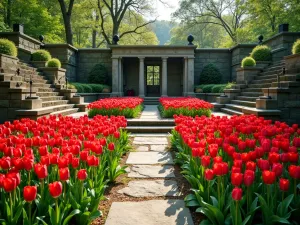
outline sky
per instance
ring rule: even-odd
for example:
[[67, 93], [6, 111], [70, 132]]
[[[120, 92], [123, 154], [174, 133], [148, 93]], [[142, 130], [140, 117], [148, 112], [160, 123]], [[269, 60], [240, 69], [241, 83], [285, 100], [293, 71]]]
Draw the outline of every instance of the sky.
[[158, 16], [158, 20], [166, 20], [170, 21], [171, 19], [171, 14], [176, 11], [179, 7], [179, 0], [171, 0], [165, 1], [167, 0], [161, 0], [165, 2], [170, 6], [165, 5], [158, 0], [154, 0], [153, 2], [155, 2], [154, 8], [158, 9], [157, 10], [156, 16]]

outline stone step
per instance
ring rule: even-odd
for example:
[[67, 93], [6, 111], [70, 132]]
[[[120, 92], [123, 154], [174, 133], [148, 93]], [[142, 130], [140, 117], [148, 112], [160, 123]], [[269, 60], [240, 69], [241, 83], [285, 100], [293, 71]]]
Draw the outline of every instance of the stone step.
[[69, 101], [67, 100], [58, 100], [54, 101], [43, 101], [42, 103], [42, 107], [48, 107], [52, 106], [63, 105], [68, 104]]
[[33, 82], [32, 85], [32, 87], [39, 88], [51, 88], [52, 87], [53, 89], [54, 85], [53, 84], [49, 84], [43, 83]]
[[65, 100], [65, 97], [63, 96], [51, 96], [47, 97], [41, 97], [39, 98], [43, 100], [43, 102], [52, 101]]
[[262, 94], [262, 88], [246, 88], [244, 89], [243, 90], [243, 91], [248, 92], [261, 92]]
[[20, 76], [9, 74], [0, 73], [0, 81], [16, 81], [18, 82], [23, 81], [23, 77], [21, 76]]
[[281, 61], [276, 61], [271, 64], [274, 66], [280, 65], [284, 66], [285, 64], [285, 60], [279, 60]]
[[242, 110], [244, 107], [245, 106], [233, 104], [226, 104], [225, 107], [232, 110], [242, 112]]
[[260, 80], [271, 79], [275, 79], [276, 78], [277, 80], [277, 75], [258, 75], [254, 77], [254, 80]]
[[252, 107], [256, 107], [256, 102], [248, 101], [235, 100], [231, 100], [231, 103], [238, 105]]
[[282, 73], [282, 69], [276, 69], [278, 70], [265, 71], [261, 73], [258, 74], [262, 75], [274, 75], [281, 74]]
[[259, 89], [263, 88], [266, 88], [271, 87], [272, 83], [267, 83], [263, 84], [248, 84], [248, 87], [251, 88], [261, 88]]
[[174, 119], [165, 119], [159, 120], [141, 119], [127, 119], [127, 125], [130, 126], [162, 126], [175, 126], [175, 122]]
[[54, 92], [58, 90], [55, 88], [38, 88], [38, 92]]
[[25, 70], [35, 71], [33, 72], [37, 71], [37, 68], [31, 66], [27, 64], [28, 65], [24, 64], [19, 64], [19, 68]]
[[59, 92], [37, 92], [36, 95], [40, 97], [47, 97], [58, 96], [59, 94]]
[[70, 108], [68, 109], [57, 111], [50, 113], [50, 115], [64, 115], [62, 116], [70, 115], [74, 113], [78, 112], [79, 109], [77, 108]]
[[254, 80], [250, 83], [252, 84], [263, 84], [275, 82], [277, 81], [277, 77], [275, 78], [268, 79]]
[[241, 96], [256, 97], [262, 96], [262, 93], [258, 92], [241, 92]]
[[[69, 110], [67, 109], [72, 109], [74, 108], [74, 104], [65, 104], [67, 105], [62, 105], [47, 107], [40, 108], [36, 109], [26, 110], [24, 109], [20, 110], [16, 110], [16, 115], [21, 116], [28, 116], [32, 117], [37, 116], [41, 116], [51, 114], [53, 113], [53, 115], [59, 114], [60, 111]], [[67, 112], [70, 112], [75, 113], [77, 109], [75, 110], [70, 110]]]
[[252, 102], [256, 102], [257, 97], [242, 96], [238, 96], [237, 95], [236, 100], [247, 101]]
[[1, 81], [0, 83], [0, 87], [10, 88], [14, 88], [19, 87], [26, 88], [30, 86], [26, 83], [28, 82], [20, 81]]
[[127, 126], [126, 129], [128, 132], [137, 133], [168, 133], [168, 132], [170, 133], [174, 127], [175, 126]]
[[232, 115], [243, 115], [243, 113], [238, 111], [233, 110], [228, 108], [221, 108], [221, 111], [227, 114]]
[[279, 119], [281, 114], [281, 111], [276, 109], [272, 110], [267, 110], [252, 108], [248, 107], [244, 107], [243, 109], [243, 113], [248, 115], [249, 114], [253, 114], [259, 116], [264, 116], [266, 120], [267, 119]]
[[277, 64], [279, 65], [272, 65], [264, 69], [265, 72], [272, 71], [274, 71], [281, 70], [281, 72], [283, 67], [285, 67], [281, 64]]

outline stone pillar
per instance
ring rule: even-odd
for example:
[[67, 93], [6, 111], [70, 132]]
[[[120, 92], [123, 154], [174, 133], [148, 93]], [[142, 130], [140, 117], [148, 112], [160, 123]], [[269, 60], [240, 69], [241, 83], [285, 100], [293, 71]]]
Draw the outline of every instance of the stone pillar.
[[161, 96], [167, 96], [167, 57], [163, 57], [162, 60], [162, 92]]
[[183, 79], [183, 96], [187, 96], [187, 85], [188, 81], [187, 83], [188, 79], [188, 59], [189, 58], [185, 57], [183, 62], [184, 64]]
[[119, 96], [120, 94], [119, 78], [120, 74], [119, 73], [119, 58], [117, 57], [112, 57], [112, 94], [110, 95], [115, 96]]
[[189, 96], [195, 96], [194, 89], [194, 57], [188, 57], [188, 61], [187, 65], [188, 65], [187, 77], [186, 82], [187, 82], [186, 87], [187, 88], [186, 91], [186, 95]]
[[119, 59], [119, 88], [120, 96], [123, 96], [124, 95], [123, 86], [123, 64], [121, 56]]
[[140, 62], [139, 65], [139, 97], [145, 97], [145, 82], [144, 65], [144, 61], [145, 57], [139, 57]]

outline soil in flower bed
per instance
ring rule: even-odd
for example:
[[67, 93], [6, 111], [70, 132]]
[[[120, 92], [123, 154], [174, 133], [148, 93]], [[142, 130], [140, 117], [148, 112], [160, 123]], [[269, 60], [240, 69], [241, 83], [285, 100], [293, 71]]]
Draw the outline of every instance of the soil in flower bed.
[[174, 115], [180, 115], [196, 117], [194, 116], [200, 116], [204, 115], [209, 117], [211, 114], [211, 110], [213, 107], [213, 105], [197, 98], [187, 97], [161, 97], [159, 100], [160, 104], [159, 104], [158, 108], [162, 117], [165, 118], [173, 118]]
[[112, 98], [107, 98], [103, 99], [93, 102], [88, 105], [88, 110], [89, 108], [88, 115], [89, 117], [93, 117], [96, 115], [117, 116], [124, 116], [127, 118], [136, 118], [140, 115], [143, 110], [143, 99], [138, 97], [114, 97]]

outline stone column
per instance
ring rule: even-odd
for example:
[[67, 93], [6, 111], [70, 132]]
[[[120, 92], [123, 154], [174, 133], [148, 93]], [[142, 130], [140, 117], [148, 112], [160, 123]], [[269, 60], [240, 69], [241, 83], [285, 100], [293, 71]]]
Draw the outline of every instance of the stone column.
[[186, 88], [187, 86], [186, 92], [187, 96], [195, 96], [194, 89], [194, 57], [188, 57], [188, 61], [187, 65], [188, 64], [187, 79], [186, 82], [187, 80]]
[[140, 61], [139, 66], [139, 97], [145, 97], [145, 82], [144, 65], [144, 61], [145, 57], [139, 57], [139, 63]]
[[188, 58], [186, 57], [185, 56], [183, 61], [184, 65], [183, 78], [183, 96], [187, 96], [187, 85], [188, 81], [187, 83], [188, 79]]
[[117, 57], [112, 57], [112, 94], [110, 95], [115, 96], [119, 96], [120, 94], [120, 92], [119, 87], [120, 89], [119, 82], [119, 58]]
[[169, 58], [165, 57], [162, 57], [162, 92], [161, 96], [167, 96], [167, 59]]
[[123, 88], [123, 66], [122, 57], [119, 58], [119, 64], [118, 62], [119, 66], [119, 88], [120, 96], [123, 96], [124, 95]]

